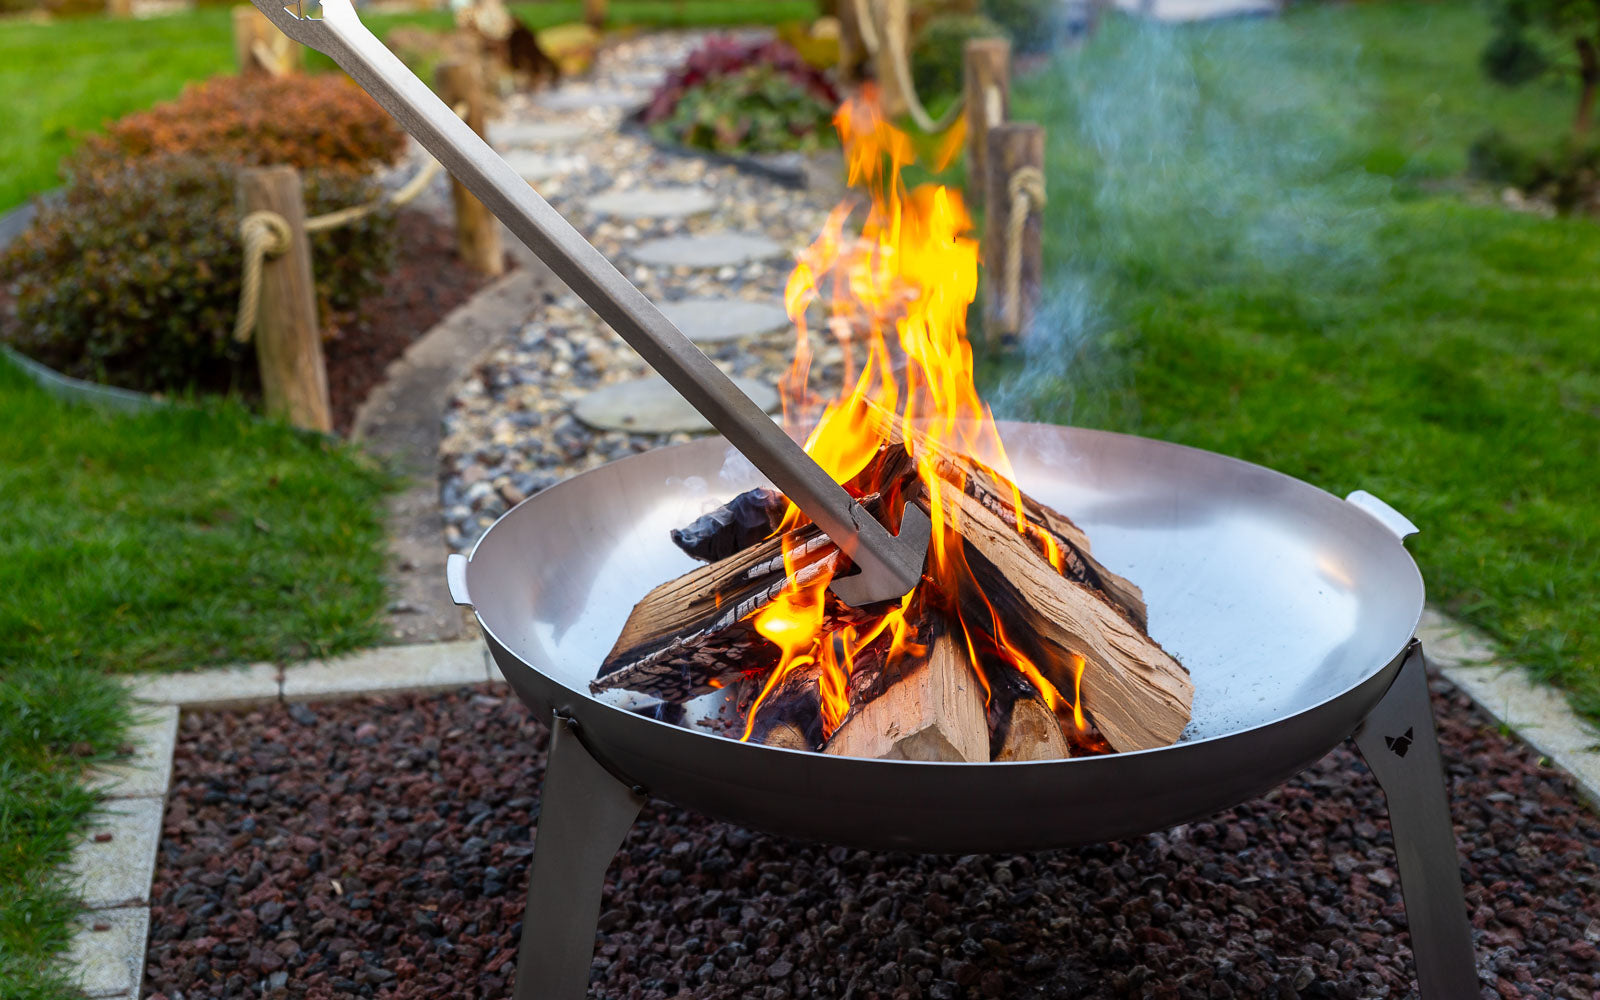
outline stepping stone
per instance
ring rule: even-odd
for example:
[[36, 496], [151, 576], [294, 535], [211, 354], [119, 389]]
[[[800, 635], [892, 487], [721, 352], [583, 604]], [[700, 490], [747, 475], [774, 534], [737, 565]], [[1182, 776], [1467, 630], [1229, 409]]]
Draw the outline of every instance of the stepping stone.
[[661, 304], [660, 309], [690, 340], [705, 343], [732, 340], [784, 330], [791, 324], [783, 308], [770, 303], [733, 300], [696, 299]]
[[[661, 377], [653, 375], [635, 380], [613, 384], [589, 393], [574, 404], [573, 413], [580, 421], [598, 430], [651, 434], [711, 431], [711, 425]], [[779, 406], [779, 398], [775, 389], [765, 381], [737, 378], [734, 383], [765, 411], [770, 413]]]
[[1164, 23], [1190, 23], [1236, 17], [1253, 17], [1272, 16], [1280, 13], [1280, 3], [1276, 0], [1115, 0], [1115, 6], [1126, 12]]
[[763, 236], [725, 232], [659, 238], [645, 242], [627, 251], [629, 258], [644, 264], [660, 266], [684, 266], [705, 268], [735, 266], [782, 256], [786, 252], [783, 246]]
[[522, 149], [513, 149], [502, 155], [505, 160], [524, 180], [533, 182], [542, 180], [581, 168], [584, 164], [583, 158], [572, 156], [555, 156]]
[[656, 70], [654, 71], [636, 71], [620, 73], [612, 77], [612, 81], [620, 87], [654, 92], [664, 82], [666, 75], [666, 70]]
[[535, 97], [536, 103], [547, 110], [560, 111], [579, 111], [595, 109], [613, 109], [631, 112], [644, 106], [648, 97], [637, 92], [610, 89], [598, 90], [562, 90], [542, 92]]
[[677, 187], [673, 188], [643, 188], [605, 192], [588, 200], [586, 207], [595, 215], [631, 218], [674, 218], [687, 217], [711, 211], [717, 204], [717, 199], [708, 191], [696, 188]]
[[586, 138], [593, 130], [579, 124], [567, 122], [510, 122], [490, 126], [490, 135], [494, 145], [504, 148], [513, 148], [531, 146], [566, 144]]

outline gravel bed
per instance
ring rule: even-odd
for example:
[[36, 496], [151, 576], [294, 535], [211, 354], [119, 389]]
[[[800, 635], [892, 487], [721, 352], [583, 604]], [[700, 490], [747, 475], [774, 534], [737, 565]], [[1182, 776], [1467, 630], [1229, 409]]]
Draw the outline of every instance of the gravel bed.
[[[1112, 844], [1020, 856], [941, 857], [855, 851], [758, 834], [650, 802], [609, 871], [589, 995], [610, 998], [837, 998], [891, 1000], [970, 998], [1353, 998], [1413, 996], [1405, 922], [1381, 793], [1351, 749], [1341, 748], [1281, 789], [1209, 820]], [[450, 694], [184, 715], [157, 868], [145, 991], [169, 1000], [200, 997], [483, 997], [509, 994], [547, 735], [503, 686]], [[1571, 784], [1440, 685], [1436, 690], [1485, 997], [1600, 998], [1599, 822], [1578, 804]]]

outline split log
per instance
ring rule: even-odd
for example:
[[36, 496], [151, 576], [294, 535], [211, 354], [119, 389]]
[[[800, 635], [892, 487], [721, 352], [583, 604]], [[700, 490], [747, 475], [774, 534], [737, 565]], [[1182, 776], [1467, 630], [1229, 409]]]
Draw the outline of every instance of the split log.
[[1151, 638], [1092, 589], [1059, 573], [1015, 531], [1015, 524], [962, 491], [941, 490], [938, 497], [945, 517], [960, 526], [966, 560], [978, 592], [946, 595], [959, 603], [963, 618], [973, 627], [986, 625], [990, 606], [1007, 626], [1007, 638], [1024, 649], [1051, 683], [1068, 692], [1073, 689], [1072, 653], [1080, 653], [1086, 662], [1081, 686], [1084, 706], [1109, 744], [1119, 752], [1167, 746], [1176, 741], [1189, 720], [1194, 687], [1187, 671]]
[[991, 759], [995, 761], [1026, 761], [1060, 759], [1070, 757], [1070, 748], [1060, 720], [1047, 704], [1042, 694], [1015, 670], [997, 665], [985, 671], [990, 684], [989, 716]]
[[828, 742], [824, 752], [839, 756], [927, 761], [987, 761], [989, 757], [989, 735], [984, 706], [984, 688], [968, 662], [965, 647], [959, 636], [946, 632], [934, 640], [926, 660], [902, 661], [904, 672], [880, 697], [854, 708]]

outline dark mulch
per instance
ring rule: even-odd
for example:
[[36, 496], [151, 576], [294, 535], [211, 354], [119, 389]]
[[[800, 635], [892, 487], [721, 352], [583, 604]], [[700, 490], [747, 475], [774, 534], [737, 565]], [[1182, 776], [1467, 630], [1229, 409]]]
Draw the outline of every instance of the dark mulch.
[[394, 269], [383, 279], [382, 291], [364, 301], [359, 315], [335, 317], [323, 346], [336, 433], [347, 434], [360, 405], [383, 378], [388, 364], [399, 357], [405, 349], [490, 280], [463, 264], [456, 254], [453, 230], [420, 211], [401, 211], [396, 220], [399, 248]]
[[[1351, 750], [1342, 748], [1285, 787], [1212, 820], [1112, 844], [1026, 856], [921, 857], [794, 843], [650, 804], [610, 870], [591, 996], [808, 998], [1372, 997], [1413, 995], [1406, 926], [1380, 791]], [[168, 997], [492, 997], [508, 995], [547, 734], [502, 687], [443, 695], [185, 716], [156, 878], [146, 988]], [[1577, 804], [1571, 784], [1484, 720], [1459, 695], [1438, 694], [1485, 997], [1600, 998], [1600, 822]]]

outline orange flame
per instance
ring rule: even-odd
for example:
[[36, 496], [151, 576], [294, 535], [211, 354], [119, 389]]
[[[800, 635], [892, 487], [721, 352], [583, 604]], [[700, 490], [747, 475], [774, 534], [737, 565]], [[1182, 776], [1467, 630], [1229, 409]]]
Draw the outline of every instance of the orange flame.
[[[884, 118], [870, 90], [840, 108], [834, 121], [843, 143], [850, 184], [865, 194], [836, 206], [813, 243], [801, 253], [785, 287], [785, 306], [798, 334], [793, 362], [781, 383], [785, 424], [793, 430], [815, 420], [804, 447], [836, 481], [847, 482], [865, 472], [894, 433], [910, 444], [933, 526], [927, 573], [941, 594], [963, 596], [962, 605], [984, 611], [971, 621], [954, 607], [974, 668], [988, 693], [983, 658], [1015, 668], [1039, 691], [1052, 711], [1072, 710], [1078, 729], [1087, 729], [1076, 684], [1069, 703], [1027, 654], [1010, 642], [999, 614], [977, 587], [962, 550], [958, 524], [946, 523], [940, 493], [965, 487], [939, 455], [963, 455], [979, 462], [1010, 488], [1017, 532], [1029, 537], [1059, 571], [1063, 556], [1053, 537], [1028, 520], [990, 410], [977, 393], [965, 319], [977, 290], [979, 252], [972, 221], [959, 192], [933, 184], [906, 190], [901, 171], [916, 159], [912, 142]], [[925, 655], [909, 612], [924, 587], [916, 588], [896, 607], [867, 624], [827, 628], [831, 568], [812, 565], [804, 583], [794, 583], [752, 617], [755, 629], [778, 648], [781, 659], [748, 709], [744, 738], [750, 739], [759, 706], [786, 678], [815, 671], [824, 736], [831, 735], [849, 714], [852, 676], [866, 649], [888, 658]], [[825, 329], [843, 348], [844, 377], [839, 395], [829, 400], [814, 399], [808, 386], [815, 357], [811, 311], [820, 304]], [[936, 155], [943, 162], [960, 150], [960, 134], [948, 138]], [[791, 504], [781, 531], [806, 522]], [[848, 226], [865, 204], [858, 238]], [[792, 554], [785, 551], [785, 569], [796, 580]], [[1080, 680], [1083, 660], [1076, 657], [1073, 669]]]

